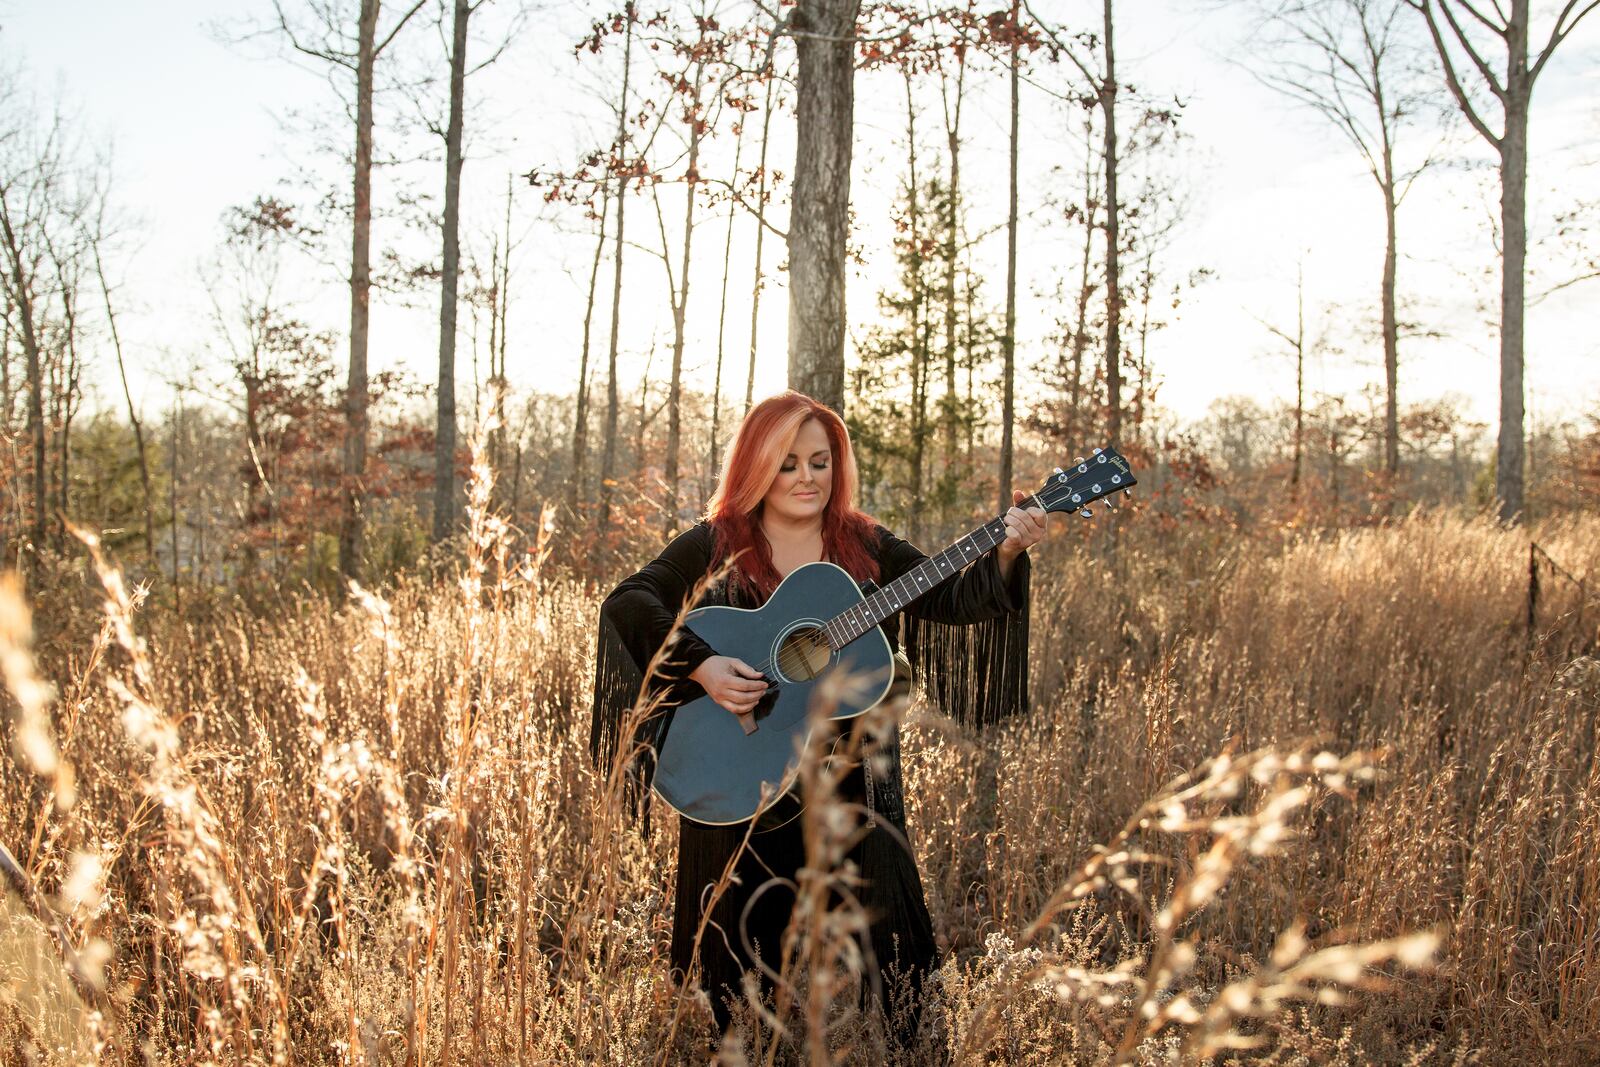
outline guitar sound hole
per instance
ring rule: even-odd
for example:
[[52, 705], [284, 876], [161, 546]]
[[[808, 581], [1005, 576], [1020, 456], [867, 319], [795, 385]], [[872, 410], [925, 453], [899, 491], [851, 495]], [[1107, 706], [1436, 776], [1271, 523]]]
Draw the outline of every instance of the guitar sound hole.
[[816, 627], [805, 627], [797, 629], [786, 636], [780, 644], [777, 659], [778, 668], [783, 675], [791, 680], [802, 681], [814, 678], [829, 664], [831, 653], [824, 631]]

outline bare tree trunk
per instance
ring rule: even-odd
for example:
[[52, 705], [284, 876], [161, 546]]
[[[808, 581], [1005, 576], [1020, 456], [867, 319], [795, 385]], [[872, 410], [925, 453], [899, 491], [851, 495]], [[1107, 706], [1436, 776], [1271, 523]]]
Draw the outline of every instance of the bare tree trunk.
[[[504, 471], [506, 444], [510, 431], [507, 414], [510, 386], [507, 370], [507, 316], [509, 300], [509, 265], [511, 250], [512, 176], [508, 174], [505, 206], [504, 233], [491, 263], [490, 344], [489, 342], [494, 426], [490, 440], [490, 451], [493, 468], [497, 476]], [[504, 482], [497, 482], [495, 493], [497, 500], [505, 500]], [[516, 508], [512, 507], [507, 516], [514, 526], [517, 521]]]
[[1084, 357], [1088, 342], [1088, 309], [1094, 286], [1090, 280], [1090, 273], [1098, 191], [1094, 187], [1094, 153], [1088, 140], [1092, 135], [1092, 117], [1086, 131], [1084, 179], [1084, 237], [1080, 266], [1080, 275], [1075, 308], [1075, 325], [1071, 343], [1071, 365], [1069, 391], [1070, 410], [1073, 424], [1070, 430], [1071, 436], [1082, 439], [1084, 428], [1082, 386]]
[[911, 277], [909, 292], [912, 319], [910, 355], [912, 360], [911, 447], [909, 482], [910, 495], [907, 518], [911, 538], [921, 541], [925, 506], [925, 465], [929, 363], [927, 290], [923, 277], [920, 191], [918, 178], [912, 67], [905, 66], [904, 73], [907, 114], [908, 148], [908, 210], [910, 261], [915, 273]]
[[156, 560], [153, 544], [153, 506], [148, 456], [142, 425], [132, 400], [123, 352], [100, 252], [100, 243], [98, 235], [92, 244], [95, 266], [102, 291], [110, 333], [116, 358], [130, 423], [134, 434], [139, 466], [144, 509], [144, 540], [146, 556], [153, 567]]
[[1120, 442], [1122, 417], [1121, 406], [1121, 348], [1120, 323], [1122, 311], [1120, 284], [1119, 255], [1118, 148], [1116, 130], [1116, 109], [1117, 85], [1115, 72], [1112, 0], [1103, 0], [1103, 41], [1105, 53], [1105, 72], [1100, 87], [1100, 99], [1105, 122], [1104, 137], [1106, 212], [1107, 335], [1105, 357], [1108, 413], [1107, 428], [1109, 441], [1114, 444]]
[[[698, 179], [698, 166], [702, 135], [699, 119], [700, 88], [703, 82], [705, 66], [703, 61], [697, 65], [694, 86], [693, 113], [690, 123], [690, 142], [685, 180], [686, 190], [683, 243], [680, 273], [673, 306], [674, 334], [668, 400], [668, 439], [665, 465], [667, 530], [669, 538], [677, 534], [681, 440], [682, 365], [685, 342], [686, 309], [689, 295], [692, 240], [695, 225], [694, 213]], [[665, 261], [667, 250], [663, 231], [663, 256]], [[669, 267], [669, 289], [672, 280]]]
[[65, 527], [71, 509], [69, 500], [72, 420], [75, 413], [74, 399], [79, 383], [76, 354], [70, 354], [71, 368], [64, 375], [65, 392], [61, 402], [61, 425], [57, 440], [58, 450], [57, 514], [54, 536], [55, 548], [58, 554], [65, 551]]
[[1304, 418], [1304, 357], [1305, 353], [1304, 334], [1303, 264], [1299, 267], [1297, 291], [1297, 323], [1294, 347], [1296, 362], [1296, 388], [1293, 463], [1291, 477], [1292, 497], [1297, 500], [1302, 479], [1303, 466]]
[[[1014, 40], [1011, 47], [1010, 72], [1010, 127], [1008, 195], [1006, 304], [1003, 349], [1001, 437], [998, 484], [999, 508], [1002, 514], [1012, 506], [1013, 461], [1014, 383], [1017, 277], [1019, 119], [1020, 111], [1020, 47]], [[1011, 15], [1015, 20], [1017, 9], [1014, 4]]]
[[1513, 15], [1508, 36], [1509, 62], [1504, 131], [1500, 141], [1501, 175], [1502, 276], [1500, 350], [1500, 397], [1496, 484], [1500, 518], [1505, 522], [1519, 521], [1525, 513], [1524, 472], [1524, 322], [1525, 302], [1527, 133], [1532, 82], [1527, 69], [1528, 6], [1525, 0], [1511, 3]]
[[[496, 421], [489, 439], [489, 458], [492, 469], [499, 471], [504, 425], [497, 417], [503, 412], [503, 405], [499, 394], [504, 391], [495, 389], [499, 373], [499, 307], [501, 294], [498, 287], [500, 268], [500, 243], [497, 235], [491, 245], [490, 280], [485, 297], [488, 303], [489, 323], [488, 350], [492, 408]], [[474, 349], [476, 345], [477, 323], [477, 314], [475, 308], [469, 312], [471, 318]]]
[[499, 372], [502, 378], [506, 379], [507, 356], [509, 341], [508, 321], [509, 315], [509, 281], [512, 247], [511, 232], [512, 228], [513, 178], [508, 172], [507, 179], [506, 210], [504, 222], [503, 245], [504, 250], [500, 265], [500, 273], [496, 290], [498, 296], [497, 305], [499, 320]]
[[[753, 402], [753, 390], [758, 342], [757, 332], [763, 276], [763, 244], [766, 227], [758, 221], [756, 229], [749, 357], [744, 406], [747, 413]], [[772, 104], [773, 77], [770, 73], [767, 78], [762, 130], [760, 156], [758, 164], [758, 187], [757, 206], [764, 214], [766, 203], [767, 179], [766, 166]]]
[[974, 455], [976, 418], [971, 416], [976, 410], [974, 379], [977, 360], [975, 333], [973, 288], [970, 253], [965, 271], [966, 285], [964, 290], [966, 371], [965, 391], [966, 407], [969, 416], [965, 421], [965, 461], [970, 471]]
[[14, 396], [10, 362], [11, 326], [11, 307], [8, 295], [4, 308], [0, 308], [0, 429], [8, 435], [11, 431]]
[[[707, 469], [711, 477], [716, 476], [720, 425], [720, 399], [725, 349], [725, 335], [728, 287], [731, 270], [731, 249], [736, 207], [730, 202], [724, 249], [724, 260], [718, 318], [717, 347], [712, 396], [713, 403]], [[738, 129], [736, 133], [732, 182], [737, 183], [742, 150], [745, 115], [738, 116]]]
[[642, 378], [634, 447], [635, 461], [639, 466], [643, 466], [643, 457], [645, 453], [645, 437], [647, 426], [653, 419], [653, 415], [648, 412], [648, 399], [650, 365], [653, 361], [654, 351], [654, 342], [647, 360]]
[[1341, 484], [1341, 429], [1338, 415], [1334, 414], [1330, 418], [1327, 434], [1329, 452], [1330, 486], [1332, 500], [1336, 515], [1341, 502], [1342, 489]]
[[371, 218], [371, 178], [373, 147], [373, 97], [379, 0], [361, 0], [358, 30], [355, 155], [353, 181], [350, 354], [347, 386], [342, 511], [339, 548], [340, 575], [349, 581], [360, 577], [364, 523], [366, 462], [368, 442], [368, 367]]
[[28, 534], [35, 556], [44, 546], [46, 535], [45, 515], [48, 504], [48, 491], [45, 466], [47, 451], [43, 399], [44, 384], [42, 362], [31, 289], [32, 281], [24, 264], [20, 240], [15, 231], [5, 189], [0, 187], [0, 225], [6, 245], [7, 266], [12, 277], [13, 299], [17, 309], [29, 388], [28, 427], [31, 449], [34, 506]]
[[515, 522], [520, 503], [520, 499], [523, 464], [523, 445], [520, 436], [516, 443], [516, 451], [513, 463], [513, 470], [511, 482], [510, 511], [513, 522]]
[[797, 94], [797, 150], [788, 243], [790, 267], [789, 348], [788, 384], [841, 413], [844, 409], [845, 271], [853, 129], [854, 32], [861, 0], [801, 0], [790, 15], [796, 34], [798, 61]]
[[1147, 343], [1150, 330], [1150, 308], [1155, 277], [1153, 270], [1154, 246], [1147, 246], [1139, 274], [1139, 323], [1137, 331], [1138, 354], [1133, 364], [1138, 376], [1133, 392], [1132, 411], [1133, 425], [1132, 438], [1136, 445], [1140, 441], [1149, 400], [1149, 372]]
[[74, 404], [79, 389], [81, 369], [77, 347], [76, 281], [68, 277], [66, 265], [51, 242], [50, 253], [55, 263], [62, 305], [64, 350], [61, 357], [61, 381], [56, 393], [60, 430], [57, 438], [58, 470], [56, 511], [58, 516], [54, 534], [55, 549], [58, 554], [65, 552], [66, 521], [70, 513], [70, 498], [71, 426], [75, 411]]
[[1392, 174], [1386, 176], [1384, 188], [1386, 240], [1381, 299], [1386, 393], [1384, 439], [1384, 469], [1392, 484], [1398, 473], [1399, 457], [1398, 404], [1398, 333], [1396, 301], [1397, 232], [1395, 191]]
[[568, 510], [570, 515], [576, 516], [584, 479], [588, 445], [589, 397], [589, 364], [592, 320], [596, 297], [598, 276], [606, 239], [606, 221], [609, 211], [610, 189], [609, 182], [602, 185], [602, 207], [594, 256], [592, 262], [583, 326], [582, 346], [573, 438], [573, 476], [568, 485]]
[[[608, 361], [608, 394], [602, 457], [599, 529], [602, 535], [609, 529], [611, 500], [615, 473], [615, 452], [619, 402], [617, 383], [617, 367], [619, 347], [627, 179], [625, 171], [618, 184], [618, 212], [614, 251], [614, 271]], [[623, 159], [627, 143], [627, 114], [634, 22], [631, 9], [625, 15], [627, 22], [625, 30], [623, 83], [619, 100], [616, 152], [619, 159]]]
[[501, 377], [506, 373], [506, 351], [510, 344], [510, 332], [507, 326], [510, 319], [510, 202], [512, 202], [512, 176], [506, 173], [506, 232], [501, 239], [507, 252], [501, 256], [501, 270], [498, 289], [499, 301], [495, 303], [501, 317]]
[[438, 383], [434, 467], [434, 508], [432, 538], [436, 544], [448, 538], [455, 527], [457, 506], [456, 479], [457, 419], [455, 388], [455, 370], [458, 284], [460, 269], [459, 227], [466, 50], [471, 5], [465, 0], [454, 0], [449, 112], [446, 145]]
[[[252, 364], [247, 372], [241, 374], [245, 394], [244, 413], [245, 445], [250, 461], [246, 474], [246, 523], [255, 523], [261, 519], [261, 498], [267, 483], [266, 473], [264, 469], [265, 453], [259, 418], [262, 379], [259, 360], [252, 351]], [[254, 539], [246, 533], [244, 554], [244, 569], [253, 579], [257, 561]], [[277, 517], [269, 503], [269, 511], [265, 518], [275, 529]], [[274, 572], [278, 561], [274, 552]]]
[[943, 431], [949, 455], [953, 457], [957, 443], [959, 402], [956, 377], [957, 359], [956, 329], [958, 320], [957, 283], [957, 262], [961, 205], [960, 194], [960, 132], [961, 112], [964, 95], [965, 53], [957, 57], [958, 67], [952, 100], [946, 90], [941, 68], [941, 98], [943, 105], [949, 167], [948, 209], [945, 238], [946, 273], [944, 289], [945, 305], [945, 387], [943, 419]]
[[179, 474], [181, 467], [182, 413], [181, 392], [175, 391], [175, 402], [171, 433], [171, 449], [169, 479], [169, 507], [171, 527], [172, 569], [172, 579], [174, 591], [174, 610], [176, 618], [183, 619], [179, 537], [181, 524], [178, 505], [179, 495]]

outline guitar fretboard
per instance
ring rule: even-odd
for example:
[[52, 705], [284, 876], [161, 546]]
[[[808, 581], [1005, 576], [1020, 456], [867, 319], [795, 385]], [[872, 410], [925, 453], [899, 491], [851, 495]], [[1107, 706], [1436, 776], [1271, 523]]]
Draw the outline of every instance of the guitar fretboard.
[[833, 649], [840, 649], [889, 618], [1004, 540], [1006, 528], [1002, 519], [998, 517], [967, 534], [936, 555], [930, 557], [889, 584], [875, 591], [860, 603], [828, 621], [824, 628]]

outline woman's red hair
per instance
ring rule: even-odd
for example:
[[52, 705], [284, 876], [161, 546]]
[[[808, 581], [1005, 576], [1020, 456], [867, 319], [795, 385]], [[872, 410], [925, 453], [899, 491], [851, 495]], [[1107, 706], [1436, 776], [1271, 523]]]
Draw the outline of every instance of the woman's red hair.
[[761, 401], [746, 414], [727, 452], [717, 487], [707, 504], [706, 517], [714, 531], [713, 567], [739, 552], [731, 577], [756, 604], [763, 603], [780, 583], [769, 544], [760, 527], [762, 501], [773, 482], [801, 425], [808, 419], [817, 418], [828, 439], [833, 465], [831, 491], [822, 516], [824, 558], [838, 565], [859, 582], [878, 579], [879, 572], [872, 546], [874, 519], [854, 507], [859, 481], [857, 468], [847, 428], [836, 412], [803, 393], [789, 390]]

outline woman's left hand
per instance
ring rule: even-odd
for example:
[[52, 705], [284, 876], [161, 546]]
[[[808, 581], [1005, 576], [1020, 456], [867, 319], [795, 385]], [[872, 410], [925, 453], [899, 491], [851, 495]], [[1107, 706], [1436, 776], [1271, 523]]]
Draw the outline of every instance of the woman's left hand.
[[1043, 508], [1036, 506], [1025, 508], [1020, 506], [1030, 496], [1021, 490], [1013, 489], [1014, 504], [1002, 518], [1006, 528], [1005, 539], [996, 547], [1003, 559], [1014, 559], [1030, 546], [1044, 538], [1046, 513]]

